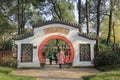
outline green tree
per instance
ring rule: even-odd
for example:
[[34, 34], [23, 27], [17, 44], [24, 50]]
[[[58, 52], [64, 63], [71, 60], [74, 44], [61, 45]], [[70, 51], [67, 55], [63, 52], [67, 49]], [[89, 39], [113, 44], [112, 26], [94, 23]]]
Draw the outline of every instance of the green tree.
[[[0, 0], [0, 47], [4, 45], [3, 44], [11, 38], [12, 38], [12, 35], [16, 34], [18, 31], [18, 34], [22, 34], [25, 31], [24, 28], [27, 23], [30, 23], [35, 21], [35, 22], [42, 19], [41, 18], [41, 17], [38, 10], [36, 10], [37, 6], [38, 6], [38, 2], [45, 1], [43, 0]], [[17, 27], [18, 25], [18, 29], [17, 31]]]
[[[15, 22], [18, 26], [18, 34], [22, 34], [23, 30], [24, 32], [24, 28], [26, 24], [26, 23], [31, 22], [33, 22], [35, 19], [36, 17], [39, 21], [41, 18], [41, 17], [38, 10], [36, 10], [36, 9], [40, 2], [45, 1], [43, 0], [8, 0], [10, 1], [6, 0], [0, 0], [1, 4], [0, 6], [1, 10], [2, 13], [6, 15], [5, 16], [8, 20], [9, 18], [9, 20], [12, 25], [12, 22]], [[33, 16], [35, 15], [39, 17], [37, 17]]]
[[[7, 16], [10, 14], [6, 14], [9, 12], [7, 11], [6, 10], [5, 4], [6, 6], [7, 4], [7, 2], [3, 4], [1, 0], [0, 3], [0, 48], [3, 46], [4, 42], [10, 39], [15, 32], [16, 30], [16, 25], [17, 24], [13, 23], [12, 19], [9, 19], [11, 18]], [[10, 6], [10, 4], [7, 5]], [[8, 0], [8, 2], [9, 2], [9, 1]], [[4, 5], [4, 6], [3, 7], [3, 5]]]
[[[114, 19], [113, 22], [114, 26], [113, 24], [111, 34], [110, 40], [116, 44], [119, 44], [120, 46], [119, 41], [120, 43], [120, 36], [119, 38], [120, 34], [120, 26], [119, 22], [120, 20], [118, 19]], [[109, 18], [107, 16], [105, 19], [104, 18], [102, 22], [103, 22], [101, 25], [101, 37], [105, 39], [107, 38], [108, 34], [108, 27], [109, 23], [107, 22], [109, 22]], [[113, 30], [114, 30], [114, 31], [113, 32]]]
[[113, 0], [110, 0], [110, 9], [109, 22], [108, 35], [106, 43], [106, 45], [109, 45], [110, 38], [111, 34], [112, 24], [112, 20], [113, 12], [113, 8], [114, 4], [113, 6]]
[[89, 34], [89, 16], [90, 18], [89, 14], [90, 16], [89, 9], [90, 11], [89, 6], [89, 0], [86, 0], [86, 20], [87, 30], [87, 34]]
[[[52, 16], [52, 19], [58, 19], [67, 20], [73, 22], [75, 22], [75, 17], [73, 12], [74, 8], [73, 4], [66, 0], [46, 0], [46, 3], [42, 3], [40, 7], [41, 7], [40, 10], [42, 14], [43, 12], [43, 15], [50, 16]], [[58, 51], [60, 48], [61, 47], [57, 44], [59, 44], [59, 40], [57, 39], [55, 40], [57, 47]]]
[[81, 4], [82, 4], [81, 0], [78, 0], [77, 9], [78, 7], [78, 13], [79, 17], [78, 18], [78, 23], [81, 24], [81, 26], [79, 28], [79, 32], [82, 32], [82, 19], [81, 20], [82, 14], [82, 8]]
[[61, 19], [71, 21], [75, 21], [75, 17], [73, 12], [74, 8], [73, 4], [66, 0], [46, 0], [46, 3], [43, 4], [43, 3], [40, 5], [44, 8], [40, 8], [42, 14], [43, 12], [43, 15], [50, 16], [52, 16], [52, 19]]
[[32, 22], [36, 21], [37, 19], [37, 21], [42, 19], [41, 18], [39, 14], [40, 14], [39, 11], [35, 10], [35, 6], [36, 7], [40, 4], [38, 3], [45, 1], [43, 0], [18, 0], [16, 1], [17, 3], [16, 7], [17, 5], [17, 11], [18, 25], [18, 34], [22, 34], [23, 30], [24, 32], [24, 27], [28, 20]]
[[100, 6], [101, 0], [99, 0], [97, 6], [97, 35], [96, 46], [96, 50], [99, 51], [99, 43], [100, 35], [99, 37], [100, 29]]

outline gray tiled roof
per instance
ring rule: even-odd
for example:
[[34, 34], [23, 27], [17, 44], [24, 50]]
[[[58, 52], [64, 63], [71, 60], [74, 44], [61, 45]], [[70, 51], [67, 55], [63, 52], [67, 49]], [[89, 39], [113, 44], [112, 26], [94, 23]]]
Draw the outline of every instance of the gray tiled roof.
[[[52, 24], [56, 23], [63, 24], [77, 28], [78, 28], [82, 25], [78, 24], [75, 23], [62, 20], [52, 20], [43, 22], [39, 23], [41, 22], [33, 24], [32, 27], [35, 28], [40, 27], [45, 25]], [[13, 36], [13, 39], [17, 40], [21, 40], [32, 36], [34, 35], [33, 29], [32, 31], [26, 34], [19, 35]], [[83, 33], [78, 33], [78, 35], [84, 37], [88, 39], [95, 40], [96, 40], [96, 36], [94, 36], [89, 34]]]
[[20, 40], [33, 36], [34, 34], [33, 30], [30, 32], [25, 34], [19, 35], [17, 35], [13, 36], [13, 39], [16, 40]]
[[57, 23], [62, 24], [68, 25], [75, 28], [79, 28], [81, 25], [74, 22], [70, 22], [65, 20], [53, 20], [55, 19], [52, 20], [40, 22], [37, 22], [32, 25], [33, 28], [35, 28], [46, 25], [51, 24]]
[[78, 35], [84, 37], [88, 39], [95, 40], [98, 38], [94, 35], [89, 34], [85, 33], [78, 33]]

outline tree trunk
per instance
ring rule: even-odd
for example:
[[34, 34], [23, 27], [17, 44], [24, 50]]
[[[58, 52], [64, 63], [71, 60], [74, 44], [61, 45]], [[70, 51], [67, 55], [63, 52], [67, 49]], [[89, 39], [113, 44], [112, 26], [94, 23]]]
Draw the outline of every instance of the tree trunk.
[[24, 28], [24, 24], [25, 26], [24, 21], [24, 5], [23, 0], [20, 1], [22, 1], [21, 4], [21, 8], [22, 6], [21, 11], [21, 32], [23, 32]]
[[[100, 6], [101, 0], [99, 0], [97, 6], [97, 36], [96, 45], [96, 49], [99, 53], [99, 37], [100, 25]], [[97, 55], [97, 54], [96, 53], [96, 55]]]
[[112, 22], [112, 18], [113, 8], [113, 0], [110, 0], [110, 11], [109, 22], [108, 35], [106, 43], [107, 47], [109, 45], [111, 33]]
[[24, 30], [25, 23], [24, 18], [25, 14], [24, 16], [24, 7], [23, 3], [24, 5], [23, 0], [18, 0], [18, 7], [17, 5], [18, 13], [18, 35], [21, 35], [23, 30]]
[[81, 0], [78, 0], [78, 13], [79, 17], [78, 21], [80, 25], [81, 23], [81, 26], [79, 26], [79, 32], [83, 31], [82, 30], [82, 26], [81, 15], [82, 15], [81, 12]]
[[86, 20], [87, 30], [87, 34], [89, 34], [89, 2], [90, 1], [86, 0]]
[[17, 11], [18, 9], [18, 35], [22, 34], [21, 33], [21, 31], [20, 24], [21, 24], [20, 21], [20, 0], [18, 0]]
[[53, 6], [53, 10], [55, 11], [55, 15], [56, 14], [58, 19], [61, 19], [61, 17], [56, 8], [56, 6], [55, 6], [57, 1], [55, 0], [50, 0]]
[[57, 50], [60, 51], [59, 40], [57, 38], [56, 41]]
[[112, 25], [113, 32], [113, 36], [114, 42], [113, 47], [114, 45], [114, 51], [116, 46], [116, 41], [115, 30], [115, 22], [113, 22], [113, 27]]

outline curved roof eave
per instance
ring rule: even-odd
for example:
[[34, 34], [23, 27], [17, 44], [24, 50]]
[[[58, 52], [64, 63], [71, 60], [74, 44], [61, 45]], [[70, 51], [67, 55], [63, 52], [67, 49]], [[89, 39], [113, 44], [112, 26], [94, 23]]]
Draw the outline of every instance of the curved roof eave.
[[[34, 28], [41, 27], [42, 26], [56, 23], [60, 24], [64, 24], [75, 28], [79, 28], [81, 25], [76, 23], [62, 20], [51, 20], [49, 21], [45, 21], [36, 23], [31, 26]], [[34, 34], [33, 29], [32, 31], [26, 34], [18, 35], [14, 36], [13, 39], [16, 40], [20, 40], [33, 36]], [[88, 34], [82, 33], [78, 33], [79, 36], [92, 40], [96, 40], [97, 39], [96, 36], [95, 36]]]
[[81, 25], [76, 23], [63, 20], [52, 20], [48, 21], [39, 22], [32, 24], [32, 27], [35, 28], [40, 27], [45, 25], [54, 24], [55, 23], [67, 25], [75, 28], [79, 28]]

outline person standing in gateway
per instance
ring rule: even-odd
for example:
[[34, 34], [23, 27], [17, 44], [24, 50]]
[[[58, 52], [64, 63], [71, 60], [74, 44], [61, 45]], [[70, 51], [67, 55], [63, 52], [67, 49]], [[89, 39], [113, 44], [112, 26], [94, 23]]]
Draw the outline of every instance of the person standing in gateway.
[[62, 66], [64, 63], [65, 56], [63, 51], [61, 50], [60, 49], [57, 55], [58, 62], [59, 64], [59, 68], [62, 68]]
[[50, 51], [48, 55], [49, 59], [50, 65], [52, 65], [52, 61], [54, 58], [54, 54]]

